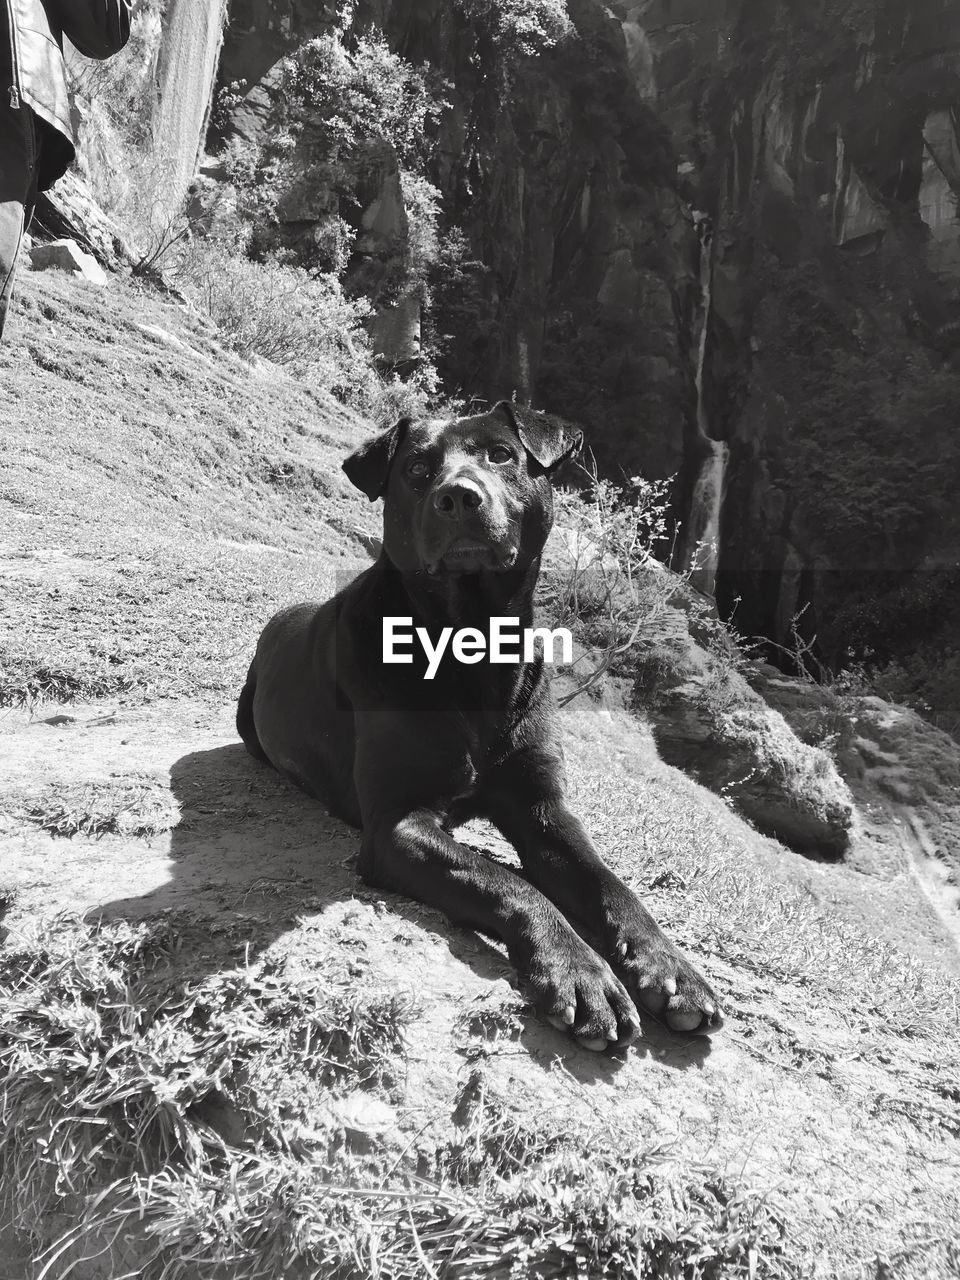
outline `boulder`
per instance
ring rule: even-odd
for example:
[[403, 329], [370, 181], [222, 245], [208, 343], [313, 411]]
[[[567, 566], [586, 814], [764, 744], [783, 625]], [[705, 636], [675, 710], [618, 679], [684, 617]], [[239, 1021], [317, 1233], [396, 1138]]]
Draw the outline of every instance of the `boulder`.
[[846, 852], [854, 828], [855, 810], [853, 798], [830, 753], [800, 739], [783, 716], [753, 690], [727, 654], [709, 652], [691, 640], [657, 648], [641, 666], [634, 694], [650, 718], [661, 756], [724, 798], [761, 831], [802, 852], [835, 858]]
[[134, 257], [121, 229], [100, 207], [83, 178], [70, 169], [51, 190], [39, 196], [32, 225], [34, 239], [59, 240], [73, 240], [86, 252], [94, 257], [106, 269], [115, 271], [133, 265]]
[[746, 675], [756, 678], [756, 664], [749, 663], [717, 616], [713, 603], [652, 558], [641, 566], [638, 553], [629, 579], [603, 540], [603, 529], [562, 509], [543, 556], [540, 600], [577, 598], [582, 638], [597, 646], [602, 656], [606, 644], [622, 644], [609, 670], [632, 679], [632, 705], [650, 724], [662, 758], [723, 798], [763, 832], [802, 852], [835, 858], [846, 852], [856, 822], [853, 795], [824, 744], [835, 745], [832, 736], [822, 732], [815, 740], [802, 740], [783, 716], [749, 684]]
[[84, 278], [100, 288], [107, 283], [107, 274], [93, 256], [82, 250], [74, 240], [64, 239], [46, 243], [34, 244], [30, 251], [30, 261], [34, 270], [58, 269]]

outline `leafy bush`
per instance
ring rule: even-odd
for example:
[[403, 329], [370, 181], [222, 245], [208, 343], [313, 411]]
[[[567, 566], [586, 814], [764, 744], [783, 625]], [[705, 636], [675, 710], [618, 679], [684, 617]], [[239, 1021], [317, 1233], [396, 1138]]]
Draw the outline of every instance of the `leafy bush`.
[[441, 210], [441, 194], [437, 186], [421, 174], [401, 168], [400, 177], [404, 206], [409, 224], [408, 247], [407, 281], [423, 288], [441, 263], [442, 243], [440, 226]]
[[[545, 574], [545, 600], [556, 622], [570, 627], [589, 653], [589, 669], [562, 703], [598, 686], [608, 672], [636, 678], [638, 669], [667, 662], [672, 649], [684, 650], [688, 636], [688, 616], [679, 606], [685, 585], [683, 579], [665, 569], [654, 554], [666, 538], [670, 481], [650, 482], [636, 475], [623, 487], [598, 477], [591, 463], [586, 492], [560, 491], [556, 496], [557, 537], [562, 545], [559, 572]], [[687, 604], [710, 627], [708, 608], [692, 595]]]
[[361, 35], [348, 45], [340, 34], [323, 35], [307, 43], [283, 63], [282, 100], [274, 108], [295, 134], [308, 127], [319, 146], [340, 157], [373, 138], [389, 142], [401, 160], [412, 161], [424, 146], [429, 128], [435, 123], [444, 105], [434, 78], [425, 68], [416, 68], [391, 50], [382, 34], [375, 31]]
[[346, 388], [365, 379], [370, 359], [368, 345], [362, 322], [370, 308], [364, 301], [346, 298], [335, 275], [313, 275], [304, 270], [275, 262], [255, 263], [233, 246], [216, 240], [195, 240], [179, 264], [178, 277], [217, 323], [230, 346], [246, 359], [257, 355], [287, 366], [299, 374], [326, 375]]
[[646, 592], [648, 577], [660, 569], [652, 550], [665, 534], [668, 511], [668, 483], [648, 482], [637, 475], [624, 487], [591, 475], [592, 485], [585, 497], [569, 490], [556, 494], [557, 523], [567, 536], [570, 571], [564, 586], [563, 610], [571, 618], [582, 622], [602, 615], [609, 645], [619, 647], [632, 644], [638, 637], [639, 595]]
[[445, 386], [466, 392], [482, 386], [490, 364], [490, 349], [497, 336], [497, 306], [492, 297], [489, 285], [491, 270], [472, 250], [467, 237], [460, 227], [447, 227], [441, 239], [438, 263], [431, 284], [432, 309], [426, 315], [427, 341], [435, 359]]
[[561, 624], [569, 626], [587, 650], [589, 669], [563, 703], [596, 686], [608, 672], [631, 680], [638, 702], [643, 704], [645, 690], [661, 690], [689, 677], [691, 645], [699, 646], [703, 661], [698, 661], [699, 692], [711, 721], [742, 699], [741, 673], [748, 659], [726, 624], [717, 617], [712, 601], [690, 588], [689, 577], [667, 569], [655, 554], [664, 550], [669, 526], [671, 481], [647, 481], [637, 475], [621, 487], [598, 477], [592, 466], [586, 492], [560, 491], [556, 500], [558, 532], [563, 545], [559, 575], [547, 574], [549, 611]]
[[388, 145], [407, 169], [417, 171], [431, 131], [444, 106], [441, 83], [425, 69], [417, 69], [392, 51], [378, 31], [348, 41], [347, 32], [337, 31], [309, 41], [282, 61], [271, 83], [271, 103], [259, 147], [236, 141], [226, 151], [227, 172], [241, 194], [243, 218], [259, 229], [258, 238], [269, 250], [276, 247], [262, 233], [271, 223], [276, 227], [282, 209], [294, 198], [306, 197], [313, 207], [310, 221], [324, 221], [323, 204], [329, 219], [340, 218], [340, 204], [355, 205], [355, 161], [362, 150], [376, 143]]
[[553, 47], [573, 30], [564, 0], [455, 0], [455, 6], [474, 27], [481, 28], [489, 41], [510, 58], [533, 56]]
[[[421, 412], [436, 398], [438, 387], [429, 341], [421, 344], [417, 370], [406, 381], [375, 368], [373, 349], [358, 325], [373, 309], [413, 297], [424, 311], [430, 304], [430, 280], [441, 258], [440, 192], [425, 174], [424, 153], [443, 105], [442, 83], [425, 68], [417, 68], [392, 52], [380, 32], [355, 33], [343, 14], [340, 29], [310, 41], [282, 61], [271, 83], [271, 103], [260, 146], [235, 138], [225, 149], [226, 170], [238, 193], [236, 234], [246, 240], [248, 255], [265, 265], [271, 286], [264, 301], [271, 349], [277, 345], [274, 300], [277, 290], [295, 295], [282, 329], [295, 331], [293, 346], [318, 345], [320, 361], [299, 355], [288, 361], [299, 371], [309, 364], [339, 396], [378, 419], [405, 412]], [[399, 184], [396, 229], [372, 250], [363, 244], [358, 192], [372, 178], [378, 183]], [[220, 300], [235, 333], [242, 329], [228, 300]], [[319, 307], [312, 331], [303, 310]], [[255, 345], [263, 352], [264, 340], [258, 329]], [[252, 267], [241, 270], [252, 279]]]
[[365, 300], [347, 298], [336, 276], [313, 273], [275, 261], [257, 262], [246, 257], [238, 243], [197, 238], [184, 249], [176, 269], [176, 279], [217, 324], [227, 345], [247, 360], [258, 356], [288, 368], [295, 375], [320, 386], [377, 421], [391, 421], [404, 414], [421, 415], [440, 398], [435, 371], [427, 363], [406, 380], [377, 371], [364, 321], [371, 309]]

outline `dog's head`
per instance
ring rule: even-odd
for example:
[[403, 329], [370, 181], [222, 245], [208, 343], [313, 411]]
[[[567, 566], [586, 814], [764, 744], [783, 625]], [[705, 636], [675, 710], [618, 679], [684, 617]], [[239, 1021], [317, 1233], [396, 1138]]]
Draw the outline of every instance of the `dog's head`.
[[357, 449], [342, 465], [347, 477], [372, 500], [384, 497], [384, 548], [391, 561], [402, 571], [463, 574], [525, 567], [539, 555], [552, 525], [551, 475], [582, 445], [581, 433], [558, 421], [532, 414], [520, 415], [504, 400], [486, 413], [454, 420], [414, 420], [406, 418]]

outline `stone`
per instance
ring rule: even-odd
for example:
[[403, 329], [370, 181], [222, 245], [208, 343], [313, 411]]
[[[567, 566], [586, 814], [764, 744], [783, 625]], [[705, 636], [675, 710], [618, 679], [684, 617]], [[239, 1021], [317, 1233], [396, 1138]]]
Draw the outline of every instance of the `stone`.
[[183, 342], [170, 332], [160, 327], [142, 323], [135, 321], [135, 327], [147, 337], [159, 344], [182, 350], [184, 346]]
[[61, 270], [73, 275], [82, 277], [98, 287], [104, 286], [107, 282], [107, 274], [92, 255], [83, 251], [75, 241], [65, 239], [39, 244], [35, 244], [30, 251], [30, 261], [34, 270]]
[[653, 672], [641, 671], [634, 693], [637, 701], [648, 715], [663, 760], [683, 770], [723, 798], [762, 832], [797, 850], [837, 859], [847, 850], [855, 825], [855, 805], [849, 788], [827, 751], [798, 737], [781, 712], [772, 708], [730, 663], [719, 659], [691, 640], [674, 646], [669, 667], [658, 659]]
[[84, 251], [94, 256], [104, 269], [115, 271], [132, 266], [135, 259], [122, 230], [101, 208], [83, 177], [73, 170], [69, 170], [52, 189], [39, 195], [33, 221], [34, 239], [59, 240], [67, 239], [75, 241]]
[[324, 1118], [331, 1129], [340, 1131], [347, 1148], [357, 1154], [368, 1154], [386, 1146], [393, 1146], [400, 1140], [396, 1114], [393, 1108], [381, 1100], [360, 1091], [345, 1096], [329, 1100], [326, 1105]]

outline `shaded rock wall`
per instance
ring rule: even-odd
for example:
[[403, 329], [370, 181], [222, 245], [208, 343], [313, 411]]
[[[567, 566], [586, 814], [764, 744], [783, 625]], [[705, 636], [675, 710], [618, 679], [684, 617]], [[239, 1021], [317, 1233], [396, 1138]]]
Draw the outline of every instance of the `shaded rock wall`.
[[[960, 313], [960, 247], [957, 108], [960, 103], [960, 9], [944, 0], [820, 4], [800, 20], [784, 5], [743, 4], [725, 43], [725, 53], [699, 99], [700, 137], [707, 145], [700, 169], [701, 199], [715, 219], [713, 344], [709, 395], [714, 434], [731, 442], [723, 523], [718, 603], [750, 633], [782, 639], [790, 618], [804, 609], [801, 631], [818, 637], [826, 658], [838, 662], [856, 627], [848, 606], [852, 592], [865, 599], [901, 593], [918, 571], [934, 573], [957, 563], [960, 538], [953, 495], [960, 470], [949, 406], [957, 406], [958, 349], [954, 329]], [[954, 480], [940, 485], [937, 468]]]

